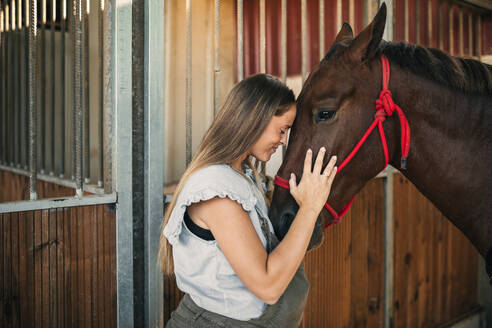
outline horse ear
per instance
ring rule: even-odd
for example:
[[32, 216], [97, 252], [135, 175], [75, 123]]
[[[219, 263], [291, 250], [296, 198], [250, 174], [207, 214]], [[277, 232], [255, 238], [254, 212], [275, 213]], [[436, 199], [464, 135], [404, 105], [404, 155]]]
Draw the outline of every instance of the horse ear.
[[386, 15], [387, 11], [385, 2], [383, 3], [380, 8], [378, 12], [371, 23], [363, 30], [357, 36], [353, 41], [349, 47], [348, 52], [352, 58], [358, 61], [364, 61], [368, 59], [372, 58], [377, 51], [381, 43], [386, 21]]
[[353, 31], [351, 27], [348, 23], [344, 22], [342, 26], [335, 39], [334, 44], [348, 40], [352, 40], [353, 38]]

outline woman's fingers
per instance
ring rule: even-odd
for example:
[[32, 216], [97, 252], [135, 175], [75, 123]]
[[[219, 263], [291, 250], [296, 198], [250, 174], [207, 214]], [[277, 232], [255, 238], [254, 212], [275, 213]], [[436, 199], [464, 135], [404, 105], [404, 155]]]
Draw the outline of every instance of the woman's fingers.
[[305, 159], [303, 171], [303, 176], [306, 174], [311, 173], [312, 154], [312, 150], [310, 149], [308, 149], [306, 154]]
[[326, 150], [325, 147], [321, 147], [321, 148], [318, 153], [314, 166], [312, 174], [313, 173], [314, 175], [318, 175], [320, 174]]
[[323, 172], [323, 175], [327, 176], [331, 176], [330, 175], [332, 172], [337, 160], [337, 158], [336, 156], [332, 156], [330, 160], [325, 168]]

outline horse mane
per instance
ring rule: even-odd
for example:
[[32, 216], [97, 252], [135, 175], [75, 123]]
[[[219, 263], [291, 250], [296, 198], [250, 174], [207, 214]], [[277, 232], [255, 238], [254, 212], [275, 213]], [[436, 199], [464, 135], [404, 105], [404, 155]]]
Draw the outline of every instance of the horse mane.
[[427, 48], [417, 45], [400, 42], [400, 43], [387, 42], [383, 41], [379, 51], [391, 60], [389, 61], [397, 63], [401, 68], [406, 69], [420, 76], [434, 81], [440, 84], [459, 91], [469, 94], [479, 94], [492, 96], [492, 66], [473, 59], [455, 57], [451, 56], [440, 50], [432, 48]]

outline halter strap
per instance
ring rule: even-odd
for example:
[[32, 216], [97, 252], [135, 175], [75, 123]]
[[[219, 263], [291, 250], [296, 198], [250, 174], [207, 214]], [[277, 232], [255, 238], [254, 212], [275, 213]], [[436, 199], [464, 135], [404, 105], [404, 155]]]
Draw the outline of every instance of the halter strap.
[[[400, 119], [401, 137], [401, 168], [406, 170], [410, 143], [410, 128], [407, 120], [401, 108], [393, 102], [392, 95], [388, 88], [390, 73], [390, 67], [388, 59], [385, 55], [381, 55], [382, 69], [382, 90], [376, 102], [376, 111], [374, 121], [354, 148], [347, 157], [338, 167], [337, 172], [340, 172], [353, 158], [362, 146], [377, 125], [379, 132], [385, 160], [385, 164], [383, 170], [388, 166], [389, 159], [387, 143], [382, 124], [386, 119], [386, 117], [392, 116], [396, 110]], [[342, 210], [338, 213], [326, 202], [324, 206], [332, 215], [334, 219], [324, 227], [326, 228], [335, 223], [338, 223], [350, 208], [355, 199], [355, 195], [350, 202], [342, 208]], [[278, 186], [287, 189], [291, 189], [287, 180], [277, 175], [275, 175], [274, 183]]]

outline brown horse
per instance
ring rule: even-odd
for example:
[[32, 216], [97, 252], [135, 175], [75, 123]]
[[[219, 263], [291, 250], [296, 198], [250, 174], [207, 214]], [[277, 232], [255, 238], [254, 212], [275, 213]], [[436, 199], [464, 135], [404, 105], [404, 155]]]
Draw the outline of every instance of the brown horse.
[[[390, 165], [398, 169], [456, 226], [467, 236], [487, 262], [487, 272], [492, 275], [492, 67], [475, 60], [452, 57], [439, 50], [408, 44], [382, 41], [386, 18], [386, 6], [383, 4], [371, 24], [355, 37], [348, 23], [343, 25], [327, 55], [312, 71], [304, 85], [297, 102], [297, 116], [293, 125], [285, 158], [278, 172], [279, 177], [288, 178], [293, 171], [300, 180], [305, 153], [309, 147], [316, 153], [320, 147], [325, 146], [329, 155], [337, 155], [339, 167], [375, 120], [376, 107], [375, 100], [379, 97], [382, 87], [382, 56], [389, 60], [390, 75], [389, 86], [393, 101], [400, 107], [407, 120], [410, 133], [408, 157], [401, 162], [405, 149], [404, 127], [397, 114], [377, 119], [384, 121], [382, 125], [387, 144], [387, 158]], [[327, 202], [338, 214], [368, 182], [386, 166], [380, 133], [375, 129], [348, 164], [337, 175]], [[269, 214], [279, 239], [285, 236], [298, 209], [297, 205], [287, 189], [276, 187]], [[318, 219], [308, 248], [316, 247], [321, 243], [324, 226], [333, 221], [333, 215], [323, 209]]]

